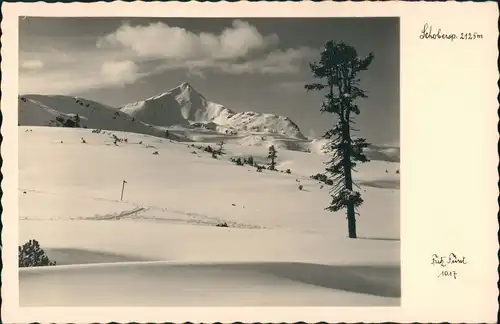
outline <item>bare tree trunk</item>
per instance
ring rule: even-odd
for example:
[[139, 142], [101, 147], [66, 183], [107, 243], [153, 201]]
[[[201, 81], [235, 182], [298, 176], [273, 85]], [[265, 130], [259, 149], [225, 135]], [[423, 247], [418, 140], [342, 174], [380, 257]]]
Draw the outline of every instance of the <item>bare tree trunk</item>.
[[[343, 125], [342, 130], [342, 140], [345, 145], [343, 149], [343, 164], [345, 183], [346, 189], [352, 192], [353, 186], [352, 174], [351, 165], [351, 153], [352, 148], [351, 144], [350, 125], [350, 112], [348, 108], [344, 107], [341, 113], [341, 117]], [[349, 202], [347, 205], [347, 209], [348, 231], [349, 238], [357, 238], [356, 227], [355, 208], [353, 202]], [[344, 92], [348, 91], [349, 87], [348, 80], [346, 80], [346, 73], [340, 73], [340, 77], [344, 79], [343, 87], [339, 89], [341, 98], [343, 98]]]
[[[344, 156], [344, 169], [346, 184], [346, 188], [352, 192], [353, 187], [352, 172], [350, 162], [351, 151], [351, 147], [349, 117], [349, 112], [347, 112], [345, 124], [344, 129], [344, 141], [348, 144]], [[356, 227], [355, 210], [353, 202], [349, 202], [347, 206], [347, 214], [348, 224], [349, 238], [357, 238]]]

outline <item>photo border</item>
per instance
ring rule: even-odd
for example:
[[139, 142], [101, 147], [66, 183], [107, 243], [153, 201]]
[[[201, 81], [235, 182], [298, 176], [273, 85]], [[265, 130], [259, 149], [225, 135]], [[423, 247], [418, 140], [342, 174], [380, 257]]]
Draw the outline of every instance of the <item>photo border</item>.
[[[153, 7], [166, 6], [177, 13], [196, 14], [195, 6], [212, 6], [221, 12], [225, 10], [234, 11], [236, 7], [252, 6], [264, 8], [280, 15], [290, 11], [292, 7], [302, 14], [333, 12], [353, 16], [362, 11], [380, 16], [388, 12], [400, 14], [401, 92], [401, 163], [408, 170], [419, 170], [417, 163], [434, 176], [439, 175], [444, 183], [453, 184], [453, 174], [462, 174], [461, 185], [471, 189], [470, 205], [453, 206], [452, 202], [459, 203], [465, 196], [451, 186], [445, 194], [430, 186], [427, 191], [405, 185], [419, 183], [419, 176], [403, 171], [401, 177], [401, 280], [418, 277], [423, 279], [402, 287], [402, 302], [400, 314], [388, 313], [389, 309], [368, 307], [370, 315], [365, 307], [347, 308], [332, 307], [300, 308], [299, 312], [286, 308], [274, 313], [258, 314], [259, 308], [243, 308], [239, 314], [227, 315], [227, 310], [237, 307], [221, 307], [197, 308], [193, 311], [177, 313], [168, 308], [175, 322], [185, 322], [195, 319], [183, 317], [188, 313], [202, 312], [205, 317], [200, 321], [235, 322], [245, 317], [244, 322], [297, 322], [298, 318], [310, 322], [330, 321], [369, 322], [391, 321], [398, 322], [491, 322], [498, 306], [498, 290], [493, 288], [492, 281], [499, 287], [498, 272], [498, 220], [477, 219], [477, 215], [498, 214], [498, 150], [493, 154], [491, 146], [498, 144], [498, 87], [492, 85], [498, 83], [498, 12], [493, 11], [494, 3], [470, 3], [350, 2], [294, 2], [285, 4], [277, 2], [232, 2], [229, 10], [228, 3], [212, 2], [189, 2], [165, 3], [154, 2], [42, 3], [2, 3], [2, 71], [8, 76], [17, 66], [17, 53], [12, 46], [11, 23], [13, 13], [41, 12], [34, 7], [55, 12], [69, 5], [75, 8], [72, 15], [79, 16], [92, 5], [98, 10], [120, 6], [119, 16], [135, 16], [133, 5], [147, 11], [158, 13]], [[47, 321], [72, 322], [81, 321], [98, 322], [163, 321], [164, 312], [153, 313], [152, 308], [141, 308], [149, 317], [140, 317], [137, 312], [121, 308], [109, 308], [88, 314], [83, 308], [72, 309], [72, 314], [64, 313], [56, 319], [49, 317], [51, 312], [66, 309], [46, 307], [42, 311], [27, 307], [22, 314], [11, 299], [18, 299], [18, 292], [12, 292], [13, 280], [18, 278], [8, 266], [2, 269], [2, 316], [5, 320], [34, 322]], [[444, 281], [436, 279], [436, 270], [429, 262], [432, 253], [446, 253], [458, 250], [471, 260], [462, 281]], [[468, 45], [463, 42], [449, 43], [418, 39], [421, 27], [425, 21], [431, 21], [444, 30], [460, 33], [460, 30], [475, 29], [488, 36], [488, 41]], [[17, 186], [17, 153], [14, 158], [4, 159], [2, 165], [2, 215], [17, 215], [17, 205], [5, 202], [16, 201], [16, 191], [3, 189]], [[482, 158], [477, 161], [459, 161], [436, 174], [429, 167], [436, 165], [441, 168], [447, 165], [416, 154], [427, 149], [438, 156], [449, 157], [458, 149], [472, 145]], [[440, 101], [444, 92], [454, 93], [456, 97], [449, 98], [439, 109], [459, 108], [465, 105], [480, 106], [496, 105], [495, 114], [487, 111], [468, 116], [457, 115], [456, 111], [433, 111], [420, 103]], [[15, 260], [13, 240], [4, 229], [17, 233], [17, 219], [2, 217], [2, 261], [12, 264]], [[18, 80], [3, 77], [10, 82], [2, 82], [2, 107], [14, 107]], [[17, 134], [17, 126], [6, 122], [15, 121], [15, 109], [2, 108], [2, 134]], [[449, 75], [452, 79], [457, 69], [471, 81], [479, 78], [484, 84], [467, 88], [441, 75]], [[444, 219], [431, 217], [417, 211], [420, 197], [425, 197], [432, 206], [432, 214], [441, 215]], [[445, 121], [448, 132], [439, 133], [443, 126], [414, 113], [412, 106]], [[2, 137], [1, 153], [16, 151], [17, 137]], [[434, 196], [439, 194], [443, 195], [452, 216], [444, 217], [447, 213]], [[404, 229], [426, 229], [425, 241]], [[480, 73], [475, 73], [463, 65], [473, 62]], [[468, 230], [467, 244], [463, 243], [460, 231]], [[468, 222], [455, 216], [476, 216]], [[473, 130], [466, 139], [463, 129], [470, 130], [473, 126]], [[469, 91], [466, 97], [456, 89]], [[476, 173], [466, 173], [468, 168], [475, 169]], [[433, 80], [425, 79], [426, 74], [434, 76]], [[443, 136], [434, 138], [424, 132]], [[441, 301], [437, 307], [430, 299]], [[179, 5], [185, 8], [181, 10], [171, 8]], [[414, 91], [428, 101], [420, 100]], [[204, 14], [215, 12], [205, 8]], [[416, 139], [411, 133], [425, 137]], [[413, 196], [406, 196], [409, 188]], [[497, 64], [497, 70], [492, 65], [494, 60]], [[403, 206], [409, 211], [405, 216]], [[120, 311], [110, 316], [110, 311]], [[497, 169], [493, 175], [493, 164]], [[410, 52], [418, 50], [419, 55]]]

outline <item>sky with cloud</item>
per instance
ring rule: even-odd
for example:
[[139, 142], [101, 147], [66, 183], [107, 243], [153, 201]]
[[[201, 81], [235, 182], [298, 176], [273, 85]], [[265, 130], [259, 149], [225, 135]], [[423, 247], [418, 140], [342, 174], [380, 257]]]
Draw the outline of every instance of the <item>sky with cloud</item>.
[[359, 103], [362, 112], [358, 119], [360, 135], [375, 143], [399, 144], [399, 22], [397, 18], [319, 18], [307, 19], [285, 18], [211, 18], [207, 19], [177, 18], [41, 18], [30, 17], [20, 20], [19, 35], [19, 93], [60, 94], [77, 95], [114, 106], [144, 99], [167, 90], [187, 80], [209, 100], [222, 104], [235, 111], [247, 111], [270, 112], [288, 116], [297, 123], [306, 136], [321, 136], [335, 121], [334, 117], [319, 113], [322, 94], [305, 92], [303, 85], [312, 81], [308, 63], [318, 60], [321, 47], [327, 40], [342, 40], [354, 46], [362, 57], [373, 51], [375, 58], [369, 70], [361, 75], [362, 85], [370, 97]]

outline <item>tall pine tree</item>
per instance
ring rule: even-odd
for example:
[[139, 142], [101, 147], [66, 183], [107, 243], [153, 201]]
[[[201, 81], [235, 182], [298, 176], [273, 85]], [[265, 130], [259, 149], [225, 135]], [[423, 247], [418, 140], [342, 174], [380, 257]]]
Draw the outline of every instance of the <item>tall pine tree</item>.
[[347, 214], [349, 238], [357, 238], [356, 221], [357, 209], [362, 205], [363, 201], [360, 193], [352, 188], [357, 185], [353, 182], [352, 173], [358, 163], [368, 162], [367, 158], [363, 153], [363, 149], [369, 145], [364, 138], [357, 138], [353, 136], [355, 123], [352, 116], [360, 114], [360, 108], [354, 103], [358, 99], [367, 98], [365, 92], [360, 88], [358, 74], [363, 71], [367, 70], [374, 57], [372, 53], [363, 58], [359, 56], [355, 48], [343, 42], [328, 41], [325, 45], [319, 61], [309, 64], [314, 78], [320, 79], [322, 83], [315, 83], [304, 85], [307, 91], [325, 91], [325, 99], [322, 104], [321, 111], [335, 114], [338, 118], [338, 122], [331, 130], [327, 131], [323, 137], [329, 140], [325, 148], [332, 157], [327, 163], [326, 171], [334, 183], [331, 191], [332, 201], [326, 209], [333, 212], [345, 209]]

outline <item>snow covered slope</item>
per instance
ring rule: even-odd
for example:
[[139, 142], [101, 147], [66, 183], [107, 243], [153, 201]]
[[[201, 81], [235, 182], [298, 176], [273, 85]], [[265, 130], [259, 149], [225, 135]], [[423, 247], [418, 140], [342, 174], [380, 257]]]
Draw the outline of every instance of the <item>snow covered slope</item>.
[[[89, 128], [19, 127], [19, 245], [36, 238], [58, 266], [20, 269], [20, 302], [22, 306], [234, 306], [378, 306], [399, 305], [400, 298], [399, 190], [393, 184], [399, 183], [398, 162], [375, 161], [362, 165], [355, 177], [361, 185], [364, 202], [357, 222], [359, 239], [348, 240], [345, 214], [324, 211], [331, 199], [328, 187], [308, 177], [324, 170], [324, 155], [282, 150], [278, 152], [278, 170], [291, 169], [291, 174], [266, 170], [259, 172], [249, 166], [237, 166], [227, 160], [234, 156], [253, 156], [258, 163], [266, 163], [267, 146], [244, 146], [236, 141], [225, 145], [226, 154], [217, 159], [190, 144], [135, 133], [111, 132], [126, 141], [114, 146], [109, 134], [94, 133]], [[206, 141], [213, 133], [191, 129], [191, 136]], [[126, 180], [123, 201], [120, 197], [122, 180]], [[216, 227], [224, 221], [229, 227]]]
[[22, 126], [62, 126], [64, 122], [57, 121], [62, 117], [64, 121], [70, 119], [74, 120], [75, 116], [79, 115], [81, 126], [86, 128], [132, 132], [142, 134], [164, 137], [165, 132], [143, 122], [119, 111], [118, 109], [89, 100], [83, 98], [58, 95], [21, 95], [18, 100], [18, 123]]
[[185, 82], [169, 91], [142, 101], [128, 104], [120, 108], [121, 111], [137, 118], [146, 123], [161, 126], [184, 125], [188, 125], [192, 122], [213, 122], [235, 132], [251, 132], [274, 133], [301, 139], [305, 139], [297, 125], [287, 117], [253, 112], [235, 113], [222, 105], [208, 101], [204, 96], [195, 89], [189, 83]]

